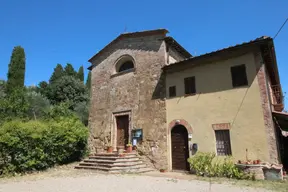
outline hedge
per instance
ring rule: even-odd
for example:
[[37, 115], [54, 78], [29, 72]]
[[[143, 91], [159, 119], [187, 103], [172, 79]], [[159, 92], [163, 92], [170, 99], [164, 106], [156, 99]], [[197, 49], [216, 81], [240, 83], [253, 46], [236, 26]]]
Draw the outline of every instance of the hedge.
[[37, 170], [42, 170], [53, 166], [57, 164], [63, 164], [78, 160], [85, 155], [87, 142], [88, 132], [87, 128], [77, 119], [73, 118], [61, 118], [56, 121], [33, 121], [23, 122], [16, 120], [4, 123], [0, 128], [0, 174], [17, 173], [29, 172]]

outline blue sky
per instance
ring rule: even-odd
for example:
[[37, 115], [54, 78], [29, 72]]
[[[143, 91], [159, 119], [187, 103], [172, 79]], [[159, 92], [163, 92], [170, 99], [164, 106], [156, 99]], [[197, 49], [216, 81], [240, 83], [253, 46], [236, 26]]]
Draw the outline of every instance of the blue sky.
[[[87, 60], [126, 29], [130, 32], [159, 28], [167, 28], [175, 39], [194, 55], [198, 55], [218, 49], [254, 39], [263, 35], [274, 36], [280, 27], [288, 16], [288, 0], [273, 1], [269, 0], [244, 0], [240, 1], [222, 0], [218, 1], [206, 0], [201, 1], [189, 0], [176, 1], [168, 0], [125, 1], [113, 0], [100, 1], [90, 0], [53, 0], [47, 1], [31, 0], [27, 1], [15, 0], [0, 0], [0, 79], [6, 79], [8, 65], [13, 47], [17, 45], [24, 47], [26, 54], [26, 85], [38, 84], [41, 80], [48, 80], [57, 63], [65, 64], [69, 61], [77, 70], [82, 64], [86, 69], [89, 65]], [[275, 40], [276, 52], [283, 90], [288, 92], [288, 78], [285, 74], [288, 68], [288, 22]]]

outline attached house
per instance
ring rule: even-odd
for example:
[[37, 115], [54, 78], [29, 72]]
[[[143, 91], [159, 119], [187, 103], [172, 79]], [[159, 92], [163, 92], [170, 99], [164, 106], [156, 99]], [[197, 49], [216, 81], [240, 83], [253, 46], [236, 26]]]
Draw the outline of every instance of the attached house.
[[262, 37], [252, 41], [206, 54], [194, 57], [173, 38], [167, 35], [168, 30], [163, 29], [121, 34], [90, 59], [91, 64], [89, 68], [92, 73], [91, 104], [89, 120], [90, 134], [89, 142], [90, 150], [94, 152], [99, 152], [109, 145], [113, 146], [115, 151], [119, 148], [124, 148], [127, 143], [137, 144], [138, 152], [145, 157], [157, 168], [166, 168], [170, 170], [188, 170], [187, 157], [194, 155], [197, 151], [208, 152], [214, 152], [219, 156], [232, 155], [237, 160], [248, 158], [277, 163], [281, 161], [282, 155], [280, 154], [279, 145], [280, 129], [275, 123], [274, 113], [282, 111], [284, 107], [273, 41], [270, 37]]

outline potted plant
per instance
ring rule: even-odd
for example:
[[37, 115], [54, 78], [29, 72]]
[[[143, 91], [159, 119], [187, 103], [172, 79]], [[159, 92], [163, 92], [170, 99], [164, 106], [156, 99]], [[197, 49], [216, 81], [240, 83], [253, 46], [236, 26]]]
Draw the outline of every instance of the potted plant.
[[126, 151], [127, 153], [131, 153], [132, 151], [132, 146], [130, 142], [126, 145]]
[[161, 168], [160, 171], [162, 173], [166, 172], [166, 169]]
[[137, 150], [137, 146], [135, 144], [132, 148], [132, 150]]
[[107, 148], [107, 152], [110, 153], [112, 153], [113, 152], [113, 148], [110, 144]]
[[256, 164], [261, 164], [261, 160], [259, 159], [257, 159], [256, 162]]

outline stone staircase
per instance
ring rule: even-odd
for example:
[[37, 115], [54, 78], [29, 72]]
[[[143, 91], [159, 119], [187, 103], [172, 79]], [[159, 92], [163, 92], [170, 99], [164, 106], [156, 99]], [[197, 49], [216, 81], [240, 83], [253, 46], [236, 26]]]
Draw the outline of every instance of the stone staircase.
[[82, 169], [95, 170], [104, 172], [115, 173], [142, 173], [146, 172], [153, 171], [153, 169], [149, 168], [141, 159], [136, 152], [128, 153], [124, 153], [120, 155], [115, 152], [111, 153], [102, 153], [89, 156], [89, 158], [82, 161], [79, 165], [74, 168], [77, 169]]

